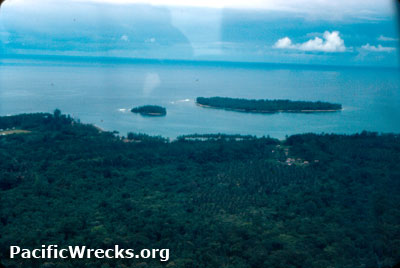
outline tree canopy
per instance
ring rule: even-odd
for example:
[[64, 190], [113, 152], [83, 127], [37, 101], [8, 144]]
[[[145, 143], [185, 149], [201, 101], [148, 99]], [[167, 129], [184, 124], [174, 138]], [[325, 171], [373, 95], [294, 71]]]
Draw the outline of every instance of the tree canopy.
[[255, 99], [244, 99], [221, 97], [209, 97], [211, 98], [198, 97], [196, 100], [197, 104], [208, 107], [218, 108], [239, 111], [248, 112], [263, 113], [286, 112], [311, 112], [336, 111], [342, 109], [342, 105], [326, 102], [316, 101], [318, 102], [304, 101], [279, 100]]
[[[183, 136], [172, 142], [162, 138], [133, 133], [130, 137], [135, 142], [78, 122], [63, 114], [26, 114], [0, 118], [0, 129], [22, 129], [30, 132], [0, 136], [0, 261], [7, 267], [235, 267], [239, 268], [280, 267], [308, 267], [315, 268], [338, 267], [390, 267], [400, 260], [400, 135], [365, 132], [353, 135], [304, 134], [291, 136], [284, 141], [264, 137], [217, 135], [195, 135]], [[123, 260], [38, 260], [8, 259], [9, 245], [33, 248], [49, 243], [61, 246], [84, 245], [93, 248], [108, 248], [116, 244], [126, 248], [170, 248], [170, 262]]]

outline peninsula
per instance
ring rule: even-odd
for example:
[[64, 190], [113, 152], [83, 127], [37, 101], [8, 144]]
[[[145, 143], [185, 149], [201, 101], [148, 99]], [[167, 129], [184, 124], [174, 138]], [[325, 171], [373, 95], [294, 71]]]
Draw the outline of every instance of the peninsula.
[[149, 116], [165, 116], [167, 112], [166, 113], [166, 108], [160, 106], [152, 105], [144, 105], [146, 106], [141, 106], [132, 108], [131, 111], [133, 113], [138, 113], [142, 115]]
[[333, 103], [317, 101], [318, 102], [304, 101], [295, 101], [280, 99], [275, 100], [261, 99], [245, 99], [222, 97], [211, 97], [209, 98], [201, 97], [196, 98], [196, 104], [202, 107], [223, 109], [242, 112], [261, 113], [266, 113], [289, 112], [298, 113], [321, 112], [332, 112], [342, 110], [342, 105]]

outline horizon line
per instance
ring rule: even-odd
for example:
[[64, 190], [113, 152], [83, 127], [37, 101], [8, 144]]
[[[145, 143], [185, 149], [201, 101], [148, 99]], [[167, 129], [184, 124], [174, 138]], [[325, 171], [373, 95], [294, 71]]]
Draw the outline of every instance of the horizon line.
[[50, 61], [65, 59], [69, 59], [69, 62], [99, 63], [110, 64], [117, 63], [122, 64], [145, 63], [153, 63], [166, 64], [179, 63], [183, 64], [218, 65], [218, 64], [225, 65], [241, 65], [265, 67], [268, 66], [291, 66], [306, 67], [313, 68], [311, 67], [333, 68], [331, 69], [340, 68], [370, 69], [387, 69], [400, 70], [400, 65], [394, 66], [382, 65], [384, 66], [374, 65], [339, 65], [335, 64], [331, 65], [327, 64], [313, 64], [301, 63], [279, 62], [248, 61], [213, 60], [201, 59], [174, 59], [152, 58], [125, 57], [111, 56], [101, 56], [79, 55], [67, 55], [45, 54], [3, 54], [0, 58], [0, 64], [5, 64], [1, 61], [8, 59], [38, 59]]

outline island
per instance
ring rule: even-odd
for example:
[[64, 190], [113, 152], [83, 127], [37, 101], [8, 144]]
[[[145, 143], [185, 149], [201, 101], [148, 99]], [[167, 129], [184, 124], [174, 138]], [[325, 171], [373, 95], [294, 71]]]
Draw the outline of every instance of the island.
[[160, 106], [152, 105], [144, 105], [146, 106], [141, 106], [132, 108], [131, 111], [133, 113], [138, 113], [145, 116], [165, 116], [167, 112], [166, 113], [166, 108]]
[[246, 99], [222, 97], [211, 97], [207, 98], [203, 97], [198, 97], [196, 100], [196, 104], [202, 107], [223, 109], [242, 112], [259, 113], [298, 112], [304, 113], [315, 112], [334, 112], [342, 109], [342, 105], [333, 103], [317, 101], [318, 102], [304, 101], [294, 101], [283, 99], [267, 100], [269, 99]]

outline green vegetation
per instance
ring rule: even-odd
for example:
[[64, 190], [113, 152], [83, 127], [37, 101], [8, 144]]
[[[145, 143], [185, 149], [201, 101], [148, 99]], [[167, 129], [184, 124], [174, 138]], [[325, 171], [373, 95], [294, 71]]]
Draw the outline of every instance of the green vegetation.
[[262, 113], [291, 112], [324, 112], [337, 111], [342, 109], [342, 106], [340, 104], [336, 104], [325, 102], [298, 101], [282, 100], [259, 100], [239, 99], [223, 97], [213, 97], [209, 98], [199, 97], [196, 99], [196, 103], [201, 106], [215, 108], [245, 112]]
[[[292, 136], [281, 142], [267, 137], [216, 135], [196, 135], [184, 136], [172, 142], [159, 137], [151, 137], [141, 134], [128, 135], [132, 142], [108, 132], [101, 132], [93, 126], [79, 123], [57, 111], [53, 114], [28, 114], [0, 118], [0, 129], [25, 129], [31, 133], [0, 136], [0, 262], [8, 268], [17, 267], [214, 267], [246, 268], [273, 267], [300, 267], [315, 268], [338, 267], [389, 267], [400, 261], [400, 136], [392, 134], [379, 135], [365, 132], [354, 135], [321, 135], [309, 134]], [[48, 260], [8, 259], [9, 245], [18, 245], [28, 248], [39, 247], [43, 244], [72, 245], [85, 245], [92, 248], [107, 248], [117, 244], [125, 248], [170, 248], [171, 254], [169, 263], [161, 263], [155, 260]], [[289, 159], [295, 159], [296, 164], [290, 165]]]
[[166, 113], [166, 108], [160, 106], [152, 105], [144, 105], [146, 106], [141, 106], [132, 108], [131, 111], [131, 112], [136, 113], [140, 113], [141, 115], [154, 116], [165, 116], [167, 112]]

